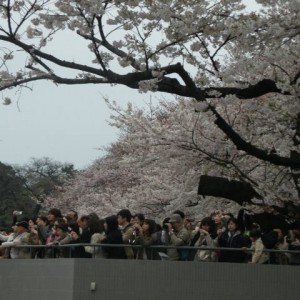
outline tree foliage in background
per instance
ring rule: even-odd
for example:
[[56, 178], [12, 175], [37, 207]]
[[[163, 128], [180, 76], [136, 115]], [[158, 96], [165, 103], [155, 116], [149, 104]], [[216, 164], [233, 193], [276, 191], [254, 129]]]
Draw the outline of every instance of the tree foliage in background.
[[[157, 107], [150, 106], [148, 110], [136, 108], [130, 104], [124, 109], [115, 103], [107, 102], [112, 112], [110, 124], [118, 128], [120, 132], [119, 140], [107, 148], [107, 155], [96, 161], [61, 188], [61, 194], [57, 197], [48, 198], [46, 202], [49, 207], [59, 206], [64, 210], [74, 208], [83, 213], [95, 211], [103, 217], [125, 207], [137, 212], [143, 212], [149, 216], [161, 219], [175, 210], [180, 208], [188, 214], [199, 218], [219, 209], [235, 212], [242, 207], [253, 213], [271, 212], [276, 214], [285, 213], [288, 219], [298, 217], [299, 198], [291, 168], [273, 165], [236, 150], [226, 135], [219, 131], [218, 126], [207, 126], [213, 115], [202, 111], [194, 112], [195, 100], [180, 98], [175, 102], [161, 101]], [[236, 129], [242, 129], [247, 121], [248, 125], [244, 130], [259, 145], [265, 143], [260, 138], [261, 134], [269, 135], [273, 145], [285, 151], [293, 138], [287, 134], [294, 117], [283, 109], [285, 99], [279, 99], [275, 102], [272, 98], [263, 100], [264, 113], [256, 114], [256, 130], [252, 131], [251, 117], [253, 113], [248, 103], [238, 100], [216, 106], [227, 116], [227, 120]], [[199, 175], [215, 179], [205, 181], [198, 191]], [[272, 131], [269, 127], [269, 113], [274, 117]], [[210, 197], [203, 198], [198, 194], [200, 189], [202, 195], [221, 197], [221, 199]], [[239, 186], [232, 195], [232, 185]]]
[[7, 165], [0, 162], [0, 225], [9, 227], [12, 223], [12, 214], [14, 210], [23, 211], [24, 215], [32, 215], [35, 205], [35, 201], [31, 199], [30, 195], [28, 191], [25, 187], [22, 179], [16, 173], [12, 166]]
[[50, 195], [54, 196], [58, 188], [63, 185], [66, 180], [73, 177], [76, 172], [74, 168], [73, 164], [65, 163], [58, 162], [46, 157], [38, 159], [36, 158], [32, 158], [29, 163], [21, 166], [16, 166], [15, 169], [18, 176], [22, 181], [24, 186], [28, 193], [31, 197], [37, 204], [35, 211], [35, 214], [37, 214], [46, 197]]
[[[147, 0], [143, 1], [97, 0], [59, 0], [54, 2], [45, 0], [25, 1], [10, 1], [0, 0], [0, 35], [2, 56], [0, 90], [5, 91], [11, 88], [31, 87], [30, 82], [46, 80], [59, 84], [121, 84], [143, 92], [162, 92], [195, 100], [195, 104], [186, 114], [196, 112], [191, 118], [196, 118], [201, 112], [201, 118], [206, 120], [200, 129], [203, 133], [201, 142], [197, 141], [197, 145], [212, 143], [220, 153], [210, 152], [214, 157], [226, 152], [230, 163], [224, 162], [229, 171], [218, 173], [226, 179], [237, 174], [257, 189], [268, 206], [271, 200], [276, 207], [283, 200], [299, 198], [299, 179], [300, 157], [299, 153], [300, 129], [300, 61], [299, 57], [300, 39], [300, 0], [257, 0], [258, 8], [251, 12], [245, 8], [241, 0], [184, 1], [174, 0]], [[80, 57], [73, 49], [65, 53], [64, 45], [59, 45], [60, 31], [77, 40], [86, 47], [86, 55]], [[277, 185], [283, 190], [274, 189], [280, 193], [274, 198], [268, 189]], [[245, 113], [240, 116], [248, 116], [236, 123], [241, 108]], [[4, 104], [10, 104], [11, 98], [3, 95]], [[182, 137], [177, 129], [176, 141], [180, 143]], [[186, 129], [192, 131], [195, 122], [191, 122]], [[238, 152], [239, 163], [231, 162]], [[251, 168], [258, 172], [257, 177], [251, 176]], [[262, 188], [261, 178], [270, 183]], [[240, 167], [240, 159], [248, 163]], [[211, 142], [211, 132], [216, 137]], [[138, 124], [139, 118], [131, 121]], [[261, 177], [265, 169], [265, 178]], [[144, 146], [144, 139], [139, 142]], [[170, 181], [174, 178], [169, 174]]]

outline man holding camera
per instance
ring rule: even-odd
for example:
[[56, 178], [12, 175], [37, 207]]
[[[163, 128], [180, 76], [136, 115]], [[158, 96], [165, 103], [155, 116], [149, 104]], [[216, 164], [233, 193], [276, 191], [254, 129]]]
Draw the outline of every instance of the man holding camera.
[[[185, 228], [184, 223], [184, 219], [178, 214], [173, 214], [170, 219], [169, 222], [165, 224], [167, 227], [167, 233], [165, 239], [166, 245], [169, 246], [177, 246], [175, 247], [184, 246], [188, 246], [190, 241], [190, 232]], [[184, 253], [188, 254], [188, 250], [181, 249], [175, 248], [168, 248], [167, 251], [167, 255], [169, 256], [170, 260], [187, 260], [187, 255]]]

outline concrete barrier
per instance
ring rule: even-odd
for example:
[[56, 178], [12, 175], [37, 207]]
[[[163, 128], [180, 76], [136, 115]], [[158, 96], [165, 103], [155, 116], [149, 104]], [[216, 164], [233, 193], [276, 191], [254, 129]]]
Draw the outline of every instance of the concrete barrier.
[[223, 300], [300, 300], [300, 268], [296, 266], [263, 265], [241, 264], [158, 261], [82, 259], [53, 259], [31, 260], [0, 260], [0, 299], [11, 300], [84, 300], [96, 299], [119, 300], [132, 300], [136, 299], [155, 300], [165, 299], [176, 300], [188, 299]]

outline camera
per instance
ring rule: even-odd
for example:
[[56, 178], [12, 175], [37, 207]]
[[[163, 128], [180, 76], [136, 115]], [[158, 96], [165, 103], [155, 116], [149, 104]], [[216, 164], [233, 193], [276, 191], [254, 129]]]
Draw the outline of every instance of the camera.
[[15, 211], [14, 214], [17, 215], [22, 215], [23, 212], [21, 211]]

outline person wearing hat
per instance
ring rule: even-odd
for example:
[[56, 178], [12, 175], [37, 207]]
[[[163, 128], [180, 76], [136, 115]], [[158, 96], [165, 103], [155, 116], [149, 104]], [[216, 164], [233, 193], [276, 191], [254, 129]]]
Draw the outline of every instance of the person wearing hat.
[[[185, 228], [184, 223], [184, 219], [178, 214], [173, 214], [170, 218], [169, 223], [166, 224], [168, 229], [168, 233], [166, 236], [166, 245], [169, 246], [174, 246], [178, 247], [183, 246], [188, 246], [190, 241], [190, 235], [189, 231]], [[167, 251], [167, 255], [169, 256], [170, 260], [186, 260], [184, 257], [184, 253], [188, 251], [188, 250], [181, 249], [175, 248], [168, 248]]]
[[16, 222], [14, 228], [15, 235], [13, 240], [11, 241], [4, 242], [1, 246], [6, 249], [10, 249], [9, 254], [8, 254], [10, 258], [15, 259], [26, 258], [30, 258], [30, 248], [22, 248], [20, 247], [16, 248], [15, 246], [29, 245], [29, 237], [28, 226], [29, 226], [27, 221], [19, 221], [21, 222]]

